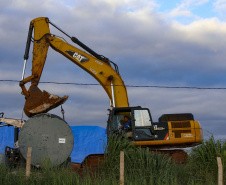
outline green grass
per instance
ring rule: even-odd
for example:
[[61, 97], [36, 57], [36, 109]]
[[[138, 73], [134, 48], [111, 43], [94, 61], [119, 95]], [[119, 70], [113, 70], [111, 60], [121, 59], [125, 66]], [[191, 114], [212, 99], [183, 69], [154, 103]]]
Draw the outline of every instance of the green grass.
[[104, 165], [99, 167], [95, 174], [86, 173], [81, 177], [74, 171], [68, 168], [50, 168], [47, 166], [41, 170], [37, 170], [33, 169], [30, 178], [26, 178], [24, 169], [11, 170], [0, 164], [0, 185], [15, 185], [19, 184], [28, 185], [78, 185], [119, 185], [120, 155], [120, 151], [124, 151], [125, 155], [125, 184], [134, 185], [143, 185], [147, 184], [162, 185], [200, 185], [210, 185], [217, 184], [218, 172], [217, 162], [216, 158], [217, 156], [221, 157], [224, 169], [224, 182], [226, 182], [225, 176], [226, 172], [225, 166], [226, 160], [226, 141], [215, 141], [213, 137], [211, 137], [200, 145], [191, 149], [188, 159], [186, 164], [175, 164], [171, 158], [167, 158], [165, 155], [154, 153], [155, 152], [150, 153], [148, 148], [144, 148], [136, 147], [125, 139], [113, 137], [109, 139], [106, 149], [106, 157]]
[[202, 144], [196, 147], [192, 148], [189, 159], [189, 164], [191, 171], [191, 175], [195, 176], [201, 183], [206, 184], [204, 183], [211, 184], [217, 184], [218, 172], [217, 157], [221, 157], [222, 162], [223, 166], [224, 176], [224, 182], [226, 182], [225, 169], [226, 171], [226, 142], [218, 140], [216, 142], [213, 136], [211, 136], [208, 140], [204, 141], [203, 142]]

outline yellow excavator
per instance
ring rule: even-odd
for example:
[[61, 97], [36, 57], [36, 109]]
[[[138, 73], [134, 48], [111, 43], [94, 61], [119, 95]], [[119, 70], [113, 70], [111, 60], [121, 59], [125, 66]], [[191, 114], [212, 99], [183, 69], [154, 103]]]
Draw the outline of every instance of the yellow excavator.
[[[164, 114], [159, 118], [158, 122], [153, 122], [149, 109], [138, 106], [134, 107], [130, 107], [126, 87], [119, 73], [118, 66], [107, 58], [98, 54], [81, 42], [75, 37], [71, 36], [57, 26], [46, 17], [41, 17], [33, 20], [30, 23], [24, 58], [24, 67], [20, 86], [22, 89], [22, 93], [25, 97], [26, 100], [24, 108], [25, 114], [29, 117], [42, 113], [44, 113], [62, 104], [67, 100], [68, 96], [60, 97], [39, 89], [38, 85], [45, 63], [49, 46], [56, 51], [60, 53], [87, 72], [97, 80], [106, 92], [110, 100], [110, 111], [107, 123], [107, 130], [108, 136], [115, 134], [117, 134], [120, 127], [120, 121], [126, 116], [130, 117], [131, 122], [129, 139], [136, 144], [146, 147], [150, 147], [152, 150], [157, 149], [159, 150], [173, 148], [183, 148], [198, 145], [203, 138], [202, 129], [199, 122], [194, 120], [192, 113], [172, 114]], [[33, 41], [33, 49], [32, 72], [31, 76], [24, 78], [24, 74], [26, 63], [28, 59], [31, 41]], [[75, 43], [85, 50], [84, 51], [68, 43], [62, 38], [50, 33], [49, 25], [51, 25], [60, 31], [68, 37]], [[25, 86], [26, 82], [31, 82], [31, 87], [27, 90]], [[177, 149], [174, 153], [178, 153]]]

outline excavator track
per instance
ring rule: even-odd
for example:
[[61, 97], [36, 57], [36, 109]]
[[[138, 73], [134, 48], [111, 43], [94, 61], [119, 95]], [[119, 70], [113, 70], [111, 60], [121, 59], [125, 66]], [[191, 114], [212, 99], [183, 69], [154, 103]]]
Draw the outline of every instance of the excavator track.
[[184, 150], [180, 149], [173, 149], [167, 150], [169, 149], [165, 150], [157, 149], [158, 150], [154, 149], [150, 149], [150, 152], [155, 152], [163, 154], [167, 156], [168, 157], [172, 157], [172, 159], [176, 162], [174, 163], [181, 164], [185, 163], [188, 156], [188, 155]]

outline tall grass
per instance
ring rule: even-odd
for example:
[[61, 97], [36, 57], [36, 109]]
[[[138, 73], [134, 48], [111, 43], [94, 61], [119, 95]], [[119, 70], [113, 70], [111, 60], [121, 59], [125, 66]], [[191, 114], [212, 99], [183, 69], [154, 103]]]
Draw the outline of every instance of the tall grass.
[[202, 144], [196, 147], [192, 148], [190, 155], [189, 162], [189, 164], [191, 171], [190, 170], [191, 175], [195, 176], [200, 180], [198, 181], [203, 183], [216, 184], [213, 182], [217, 182], [218, 172], [217, 157], [221, 157], [223, 167], [224, 175], [224, 182], [226, 182], [225, 169], [226, 171], [226, 142], [224, 141], [219, 140], [215, 141], [214, 137], [212, 135], [208, 140], [204, 141], [203, 142]]
[[226, 182], [225, 176], [226, 172], [225, 166], [226, 160], [226, 141], [215, 141], [213, 137], [211, 137], [200, 145], [194, 148], [190, 151], [188, 160], [186, 164], [176, 164], [172, 159], [160, 154], [154, 153], [155, 152], [150, 153], [148, 148], [137, 147], [132, 144], [127, 139], [120, 137], [113, 137], [108, 139], [108, 145], [105, 152], [105, 163], [99, 167], [95, 174], [86, 173], [87, 171], [81, 176], [71, 169], [69, 168], [50, 168], [47, 166], [39, 170], [33, 169], [30, 178], [26, 178], [24, 169], [11, 170], [0, 164], [0, 184], [13, 185], [21, 184], [26, 185], [95, 185], [119, 185], [120, 155], [120, 151], [124, 151], [125, 155], [125, 184], [134, 185], [148, 185], [152, 184], [157, 185], [192, 185], [203, 184], [208, 185], [217, 184], [217, 171], [218, 173], [216, 157], [219, 156], [221, 157], [224, 169], [224, 182]]
[[[124, 151], [125, 155], [125, 182], [129, 182], [129, 184], [176, 184], [176, 178], [173, 171], [175, 164], [171, 159], [163, 155], [155, 153], [154, 152], [150, 153], [149, 148], [145, 148], [137, 147], [130, 142], [126, 139], [121, 137], [118, 138], [114, 136], [108, 140], [108, 145], [106, 149], [106, 155], [105, 164], [102, 168], [102, 171], [109, 176], [113, 177], [118, 180], [119, 180], [119, 169], [120, 165], [119, 164], [120, 160], [119, 157], [120, 151]], [[117, 181], [117, 184], [119, 184], [119, 181]]]

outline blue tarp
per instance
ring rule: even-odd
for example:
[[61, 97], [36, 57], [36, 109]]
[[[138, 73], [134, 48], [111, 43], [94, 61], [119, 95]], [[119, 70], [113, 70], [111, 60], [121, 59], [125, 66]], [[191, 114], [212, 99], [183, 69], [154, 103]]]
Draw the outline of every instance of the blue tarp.
[[0, 127], [0, 153], [5, 153], [5, 146], [13, 147], [14, 145], [14, 128], [13, 126], [9, 127], [7, 126], [3, 126], [5, 127]]
[[[71, 126], [72, 131], [74, 136], [74, 146], [73, 150], [71, 154], [72, 162], [76, 162], [78, 163], [82, 162], [85, 157], [90, 154], [104, 153], [104, 143], [106, 144], [107, 140], [106, 133], [106, 129], [98, 126]], [[14, 127], [10, 127], [4, 126], [6, 127], [0, 127], [0, 153], [4, 153], [5, 146], [8, 146], [13, 147], [14, 143]]]
[[107, 140], [106, 133], [106, 129], [98, 126], [71, 126], [72, 131], [74, 136], [74, 147], [71, 155], [72, 161], [73, 162], [78, 162], [78, 163], [82, 162], [85, 157], [90, 154], [104, 153], [104, 142], [106, 145]]

